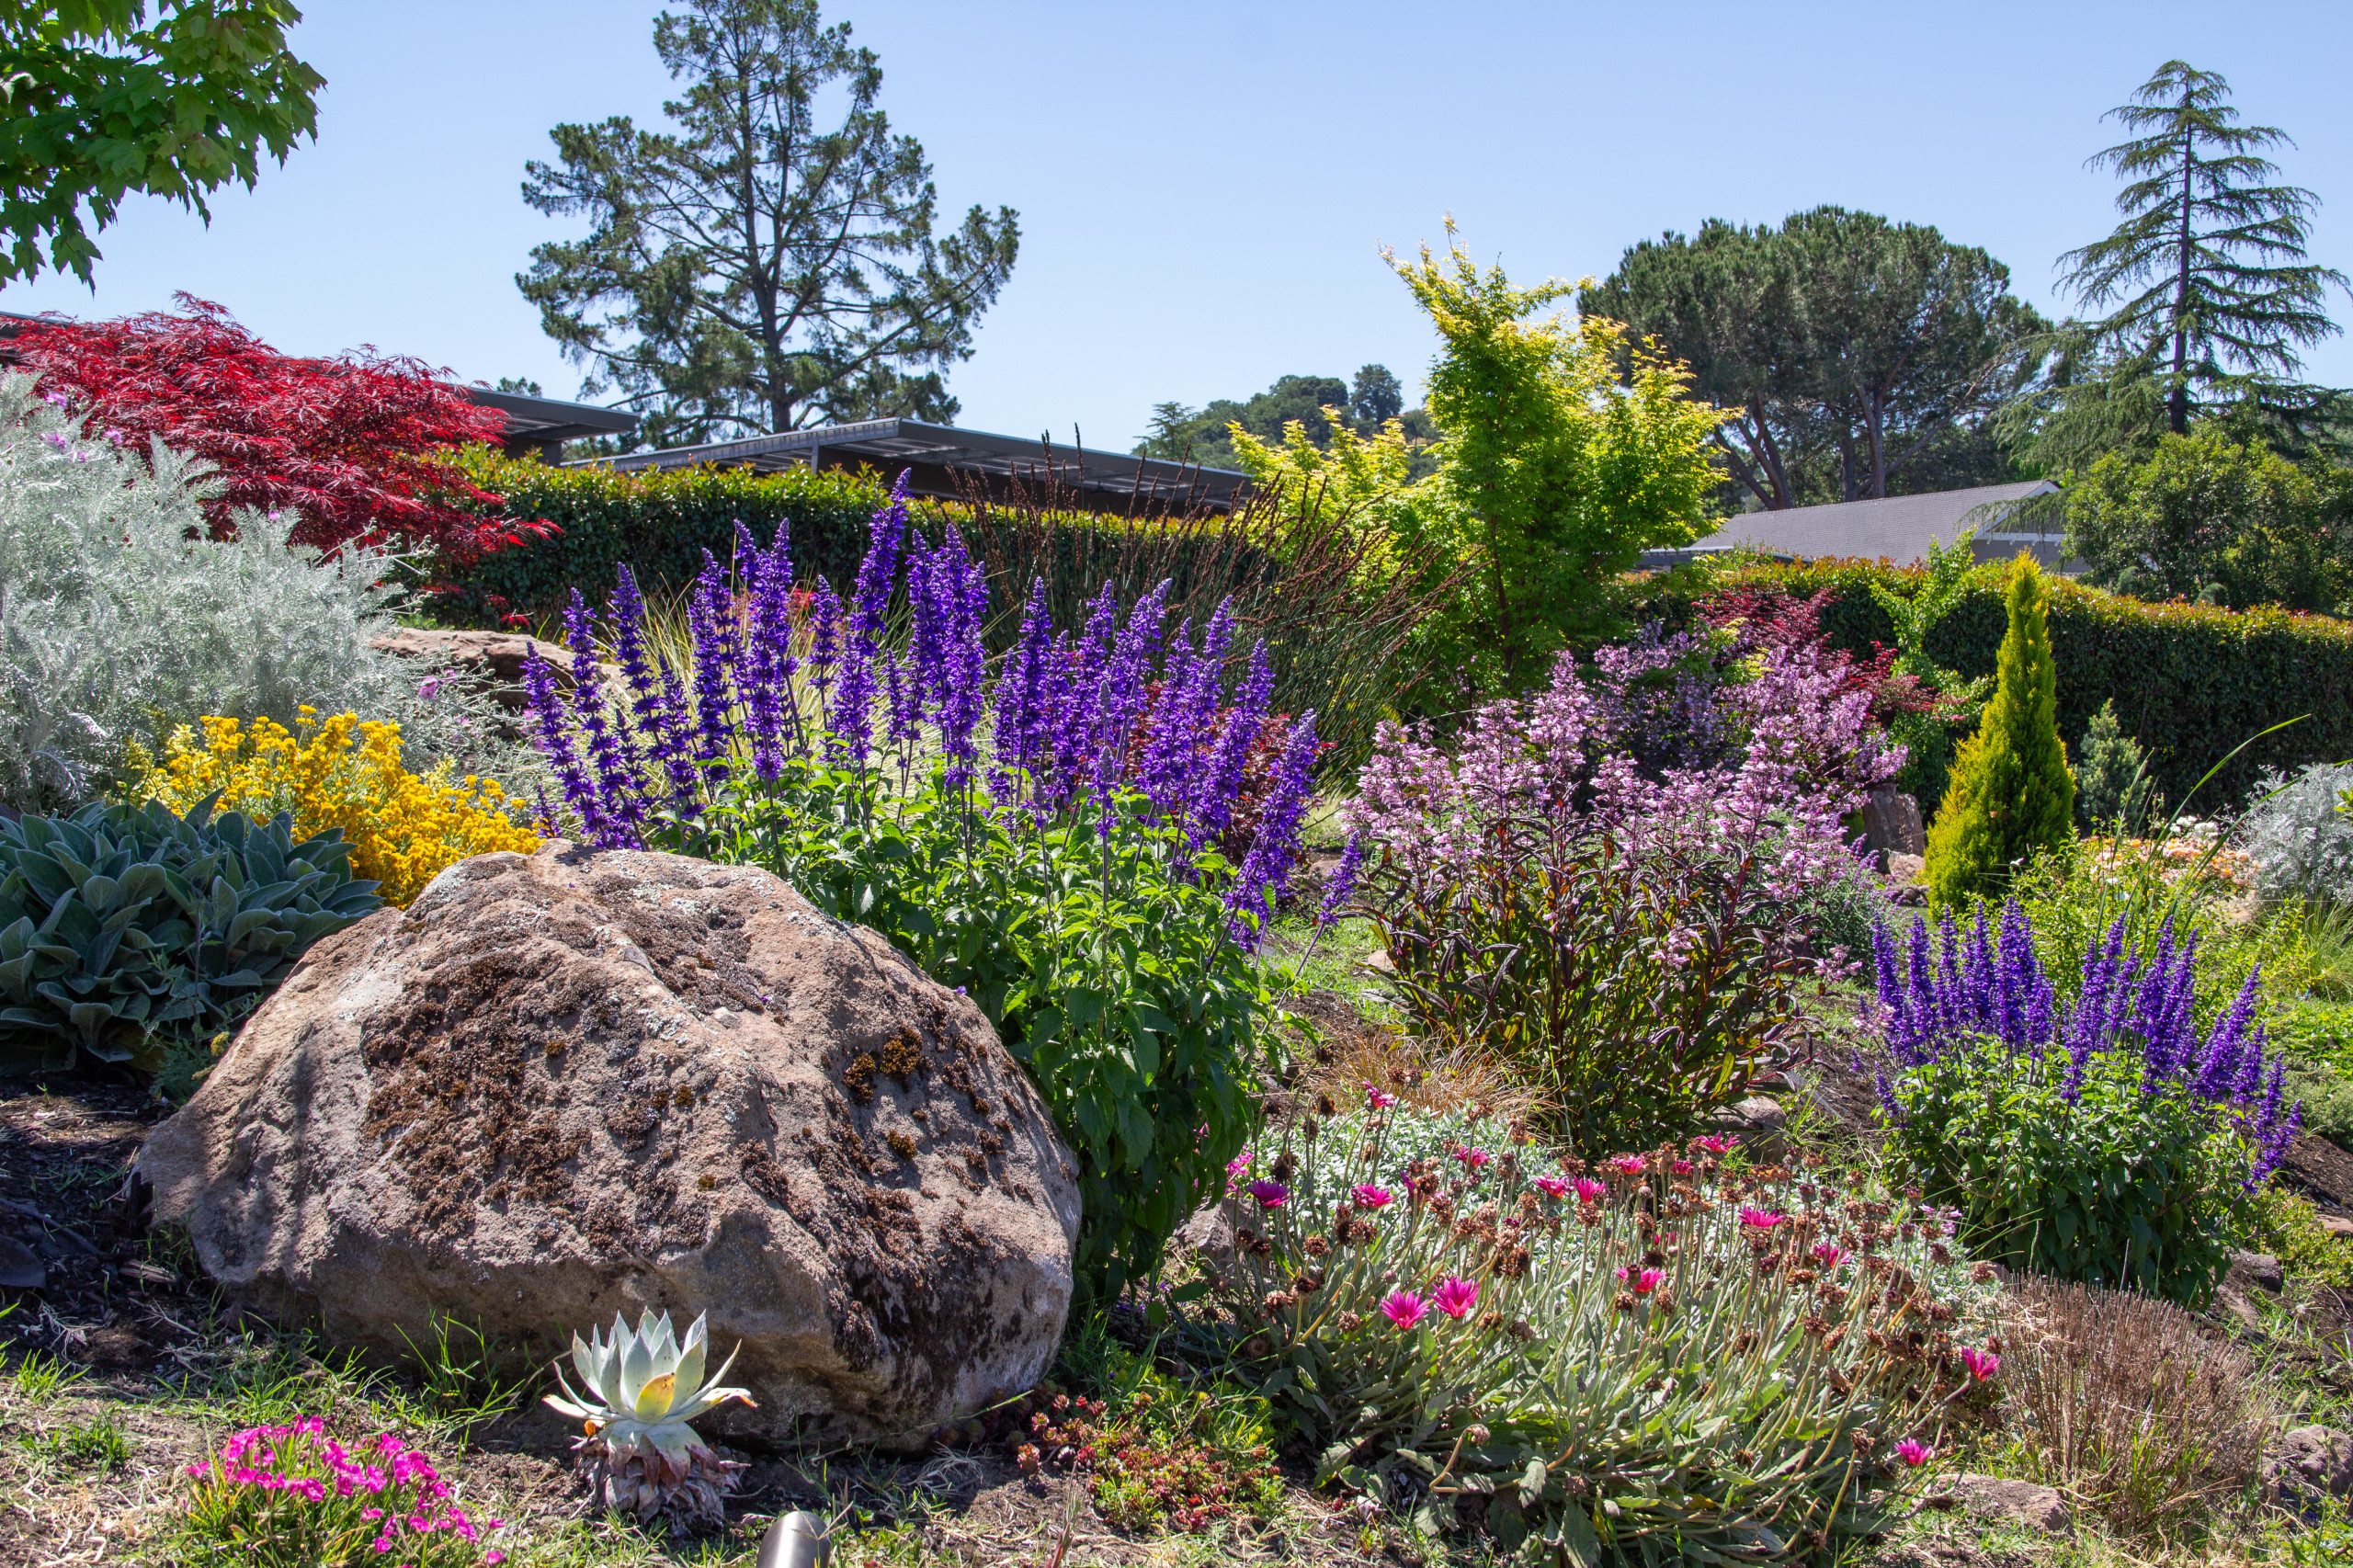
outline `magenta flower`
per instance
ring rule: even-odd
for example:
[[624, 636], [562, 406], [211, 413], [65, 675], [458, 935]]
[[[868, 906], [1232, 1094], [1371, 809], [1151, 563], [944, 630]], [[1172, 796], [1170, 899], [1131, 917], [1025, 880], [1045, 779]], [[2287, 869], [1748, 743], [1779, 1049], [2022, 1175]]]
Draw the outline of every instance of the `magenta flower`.
[[1452, 1151], [1454, 1156], [1470, 1171], [1475, 1172], [1489, 1164], [1494, 1156], [1485, 1149], [1459, 1144]]
[[1824, 1269], [1835, 1268], [1845, 1260], [1847, 1255], [1834, 1244], [1825, 1242], [1816, 1244], [1811, 1251], [1811, 1255]]
[[1381, 1090], [1368, 1082], [1364, 1085], [1367, 1092], [1368, 1108], [1374, 1111], [1382, 1110], [1397, 1104], [1397, 1096]]
[[1567, 1183], [1558, 1178], [1544, 1176], [1536, 1177], [1534, 1185], [1549, 1196], [1557, 1199], [1563, 1198], [1569, 1190]]
[[1270, 1210], [1281, 1207], [1290, 1197], [1290, 1189], [1282, 1184], [1268, 1179], [1261, 1179], [1251, 1182], [1247, 1190], [1262, 1208]]
[[1608, 1196], [1608, 1188], [1603, 1183], [1588, 1178], [1579, 1178], [1573, 1185], [1578, 1199], [1582, 1203], [1597, 1203]]
[[1769, 1231], [1784, 1221], [1786, 1217], [1781, 1212], [1744, 1206], [1739, 1210], [1739, 1222], [1744, 1227], [1762, 1231]]
[[1357, 1208], [1367, 1210], [1376, 1210], [1385, 1207], [1392, 1201], [1392, 1195], [1388, 1188], [1370, 1184], [1363, 1184], [1353, 1187], [1351, 1197]]
[[1646, 1161], [1639, 1154], [1626, 1153], [1611, 1157], [1607, 1163], [1608, 1167], [1621, 1176], [1640, 1176], [1646, 1171]]
[[1961, 1358], [1974, 1381], [1982, 1381], [1992, 1378], [2000, 1366], [1999, 1358], [1995, 1354], [1973, 1347], [1964, 1347], [1960, 1353]]
[[1918, 1467], [1933, 1458], [1933, 1450], [1924, 1446], [1915, 1439], [1907, 1439], [1897, 1445], [1895, 1452], [1908, 1466]]
[[1429, 1301], [1418, 1293], [1408, 1290], [1401, 1290], [1391, 1294], [1381, 1302], [1381, 1310], [1399, 1330], [1409, 1330], [1415, 1327], [1428, 1312]]
[[1616, 1278], [1630, 1284], [1636, 1294], [1646, 1295], [1656, 1290], [1665, 1278], [1664, 1270], [1649, 1268], [1635, 1271], [1622, 1266], [1614, 1270]]
[[1671, 1162], [1671, 1169], [1674, 1174], [1680, 1176], [1689, 1175], [1694, 1168], [1692, 1163], [1688, 1159], [1677, 1158]]
[[1736, 1141], [1727, 1137], [1711, 1134], [1695, 1137], [1689, 1140], [1688, 1147], [1721, 1155], [1731, 1152]]
[[1450, 1317], [1460, 1320], [1475, 1309], [1479, 1299], [1479, 1288], [1474, 1281], [1457, 1277], [1449, 1277], [1437, 1287], [1432, 1297], [1432, 1304]]

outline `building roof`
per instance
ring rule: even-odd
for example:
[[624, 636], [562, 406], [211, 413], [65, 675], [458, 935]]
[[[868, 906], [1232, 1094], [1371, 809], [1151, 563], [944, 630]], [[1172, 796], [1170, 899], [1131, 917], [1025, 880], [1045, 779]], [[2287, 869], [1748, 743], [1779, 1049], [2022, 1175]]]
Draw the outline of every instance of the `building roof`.
[[911, 493], [947, 497], [961, 494], [959, 475], [977, 476], [984, 484], [1014, 483], [1073, 494], [1084, 504], [1122, 506], [1136, 503], [1227, 509], [1248, 477], [1241, 472], [1113, 452], [895, 418], [889, 418], [589, 460], [626, 472], [711, 464], [770, 471], [799, 465], [842, 467], [870, 463], [887, 470], [907, 469]]
[[509, 454], [536, 446], [551, 460], [557, 456], [556, 448], [564, 441], [627, 434], [634, 429], [640, 419], [634, 413], [579, 403], [492, 391], [476, 385], [460, 388], [474, 403], [501, 410], [506, 421], [502, 441]]
[[[2036, 507], [2020, 517], [2020, 504], [2059, 491], [2049, 480], [2011, 483], [1743, 514], [1685, 551], [1653, 552], [1677, 560], [1745, 547], [1790, 559], [1844, 557], [1887, 560], [1903, 566], [1924, 561], [1931, 540], [1949, 543], [1963, 528], [1977, 528], [1972, 550], [1979, 560], [2006, 559], [2025, 547], [2055, 568], [2062, 528], [2048, 508]], [[1645, 565], [1676, 563], [1645, 557]]]

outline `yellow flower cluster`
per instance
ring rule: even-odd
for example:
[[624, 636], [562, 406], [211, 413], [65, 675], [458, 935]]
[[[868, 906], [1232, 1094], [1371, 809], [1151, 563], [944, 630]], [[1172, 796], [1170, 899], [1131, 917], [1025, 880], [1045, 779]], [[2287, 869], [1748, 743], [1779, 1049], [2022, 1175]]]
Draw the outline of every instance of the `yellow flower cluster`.
[[395, 905], [408, 905], [441, 869], [471, 855], [502, 850], [530, 852], [541, 842], [529, 826], [515, 822], [509, 799], [497, 783], [470, 776], [455, 782], [444, 768], [421, 776], [402, 767], [399, 727], [395, 722], [360, 720], [347, 712], [321, 721], [307, 706], [298, 715], [298, 733], [265, 718], [242, 727], [233, 718], [204, 717], [199, 736], [184, 724], [170, 736], [160, 761], [144, 757], [134, 789], [182, 813], [218, 790], [220, 809], [260, 819], [290, 811], [298, 838], [336, 827], [353, 848], [354, 875], [381, 882], [382, 897]]

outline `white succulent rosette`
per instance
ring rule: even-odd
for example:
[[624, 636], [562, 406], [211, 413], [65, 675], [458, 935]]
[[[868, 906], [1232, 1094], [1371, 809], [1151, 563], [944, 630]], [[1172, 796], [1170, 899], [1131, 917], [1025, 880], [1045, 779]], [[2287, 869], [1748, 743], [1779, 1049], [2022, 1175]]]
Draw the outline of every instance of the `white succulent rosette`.
[[676, 1525], [722, 1522], [721, 1494], [732, 1487], [743, 1466], [720, 1458], [687, 1423], [733, 1398], [754, 1404], [746, 1389], [721, 1386], [734, 1356], [706, 1381], [707, 1314], [699, 1315], [681, 1342], [676, 1335], [668, 1314], [646, 1310], [634, 1332], [617, 1312], [608, 1338], [599, 1330], [586, 1343], [574, 1334], [571, 1360], [587, 1392], [577, 1392], [556, 1366], [563, 1396], [545, 1396], [549, 1407], [585, 1424], [586, 1433], [574, 1446], [597, 1501], [609, 1508], [632, 1508], [643, 1518], [667, 1512]]

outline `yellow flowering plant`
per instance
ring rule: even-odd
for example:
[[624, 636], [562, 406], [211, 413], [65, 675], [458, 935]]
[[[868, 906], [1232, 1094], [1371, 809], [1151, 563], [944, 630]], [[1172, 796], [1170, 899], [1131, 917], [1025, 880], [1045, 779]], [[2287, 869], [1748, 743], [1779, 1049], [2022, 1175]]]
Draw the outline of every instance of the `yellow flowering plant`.
[[529, 853], [541, 842], [497, 782], [472, 776], [456, 778], [446, 767], [420, 775], [402, 766], [400, 725], [392, 722], [360, 720], [351, 711], [323, 719], [304, 706], [293, 732], [265, 717], [245, 725], [232, 718], [206, 716], [198, 731], [183, 724], [170, 735], [160, 758], [135, 756], [134, 791], [184, 814], [209, 797], [218, 796], [218, 808], [261, 819], [290, 812], [298, 835], [340, 828], [358, 876], [378, 881], [387, 903], [406, 906], [441, 869], [468, 856], [503, 850]]

